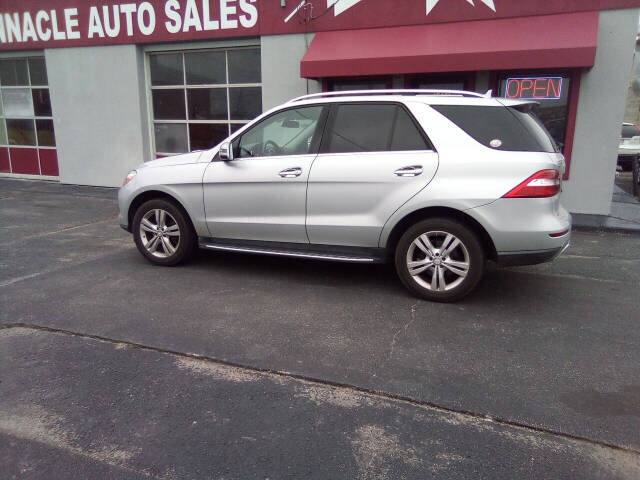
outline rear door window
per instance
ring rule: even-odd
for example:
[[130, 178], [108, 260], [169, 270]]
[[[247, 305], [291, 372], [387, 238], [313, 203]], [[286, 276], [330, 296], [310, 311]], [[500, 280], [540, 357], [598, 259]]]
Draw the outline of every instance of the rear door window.
[[511, 107], [495, 106], [453, 105], [432, 105], [433, 108], [453, 122], [478, 142], [489, 148], [506, 151], [537, 152], [557, 152], [558, 148], [546, 129], [530, 110], [526, 106], [521, 109]]
[[424, 137], [417, 128], [414, 122], [404, 108], [398, 106], [396, 112], [396, 116], [393, 135], [391, 141], [390, 150], [395, 151], [423, 150], [432, 148], [426, 142]]
[[389, 151], [424, 150], [430, 148], [424, 137], [419, 131], [412, 119], [403, 107], [397, 104], [353, 103], [351, 104], [340, 104], [335, 106], [327, 125], [327, 130], [324, 135], [322, 152], [331, 153], [343, 153]]

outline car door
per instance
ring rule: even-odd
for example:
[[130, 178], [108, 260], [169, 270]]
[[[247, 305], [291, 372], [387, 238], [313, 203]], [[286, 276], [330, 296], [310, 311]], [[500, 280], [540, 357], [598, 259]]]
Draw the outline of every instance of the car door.
[[314, 162], [309, 179], [307, 199], [307, 231], [311, 244], [378, 247], [379, 236], [386, 221], [399, 207], [422, 189], [434, 177], [438, 164], [438, 156], [428, 139], [406, 107], [402, 104], [390, 102], [334, 103], [329, 114], [319, 154]]
[[319, 126], [324, 120], [323, 106], [304, 106], [279, 111], [265, 118], [233, 139], [233, 161], [213, 161], [207, 168], [203, 177], [203, 196], [207, 226], [212, 237], [217, 238], [299, 243], [308, 243], [305, 227], [305, 208], [307, 181], [311, 164], [316, 156], [321, 133]]

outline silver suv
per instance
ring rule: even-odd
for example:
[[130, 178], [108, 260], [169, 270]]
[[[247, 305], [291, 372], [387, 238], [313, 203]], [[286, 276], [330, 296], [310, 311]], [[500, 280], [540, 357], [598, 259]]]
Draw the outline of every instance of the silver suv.
[[133, 235], [138, 249], [152, 264], [171, 265], [184, 261], [195, 248], [361, 263], [394, 262], [400, 280], [410, 292], [422, 298], [441, 302], [459, 300], [480, 282], [488, 259], [502, 265], [524, 265], [550, 261], [568, 247], [572, 220], [559, 201], [565, 162], [551, 137], [534, 115], [532, 102], [503, 100], [470, 92], [429, 90], [390, 90], [322, 93], [300, 97], [265, 113], [212, 149], [147, 162], [128, 174], [119, 193], [120, 224]]

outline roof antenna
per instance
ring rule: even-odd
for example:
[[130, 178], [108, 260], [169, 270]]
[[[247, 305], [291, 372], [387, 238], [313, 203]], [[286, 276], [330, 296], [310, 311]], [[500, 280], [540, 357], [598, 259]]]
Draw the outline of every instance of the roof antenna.
[[489, 89], [484, 95], [485, 98], [492, 98], [493, 96], [493, 90], [491, 89]]

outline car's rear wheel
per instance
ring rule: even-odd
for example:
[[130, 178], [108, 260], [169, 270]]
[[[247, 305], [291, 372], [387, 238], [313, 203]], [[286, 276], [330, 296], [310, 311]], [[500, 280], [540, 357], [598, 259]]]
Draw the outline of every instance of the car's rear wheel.
[[485, 268], [486, 256], [481, 243], [475, 233], [465, 225], [455, 220], [444, 218], [433, 218], [416, 223], [405, 232], [397, 244], [395, 255], [395, 263], [397, 272], [403, 284], [415, 296], [432, 301], [449, 302], [460, 300], [474, 289], [482, 277]]
[[190, 223], [184, 212], [170, 201], [163, 199], [155, 199], [146, 202], [139, 207], [135, 214], [132, 226], [135, 244], [141, 253], [151, 262], [155, 264], [168, 266], [175, 265], [186, 260], [194, 249], [196, 238]]

